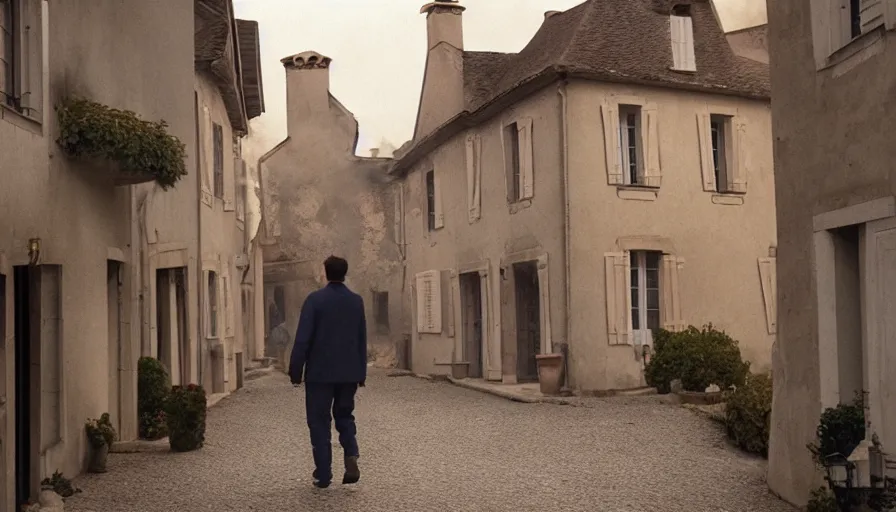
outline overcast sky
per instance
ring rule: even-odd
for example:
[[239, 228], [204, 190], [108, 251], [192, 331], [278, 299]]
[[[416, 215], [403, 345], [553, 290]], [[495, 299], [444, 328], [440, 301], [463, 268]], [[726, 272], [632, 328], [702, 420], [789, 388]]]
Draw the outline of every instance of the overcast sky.
[[[418, 12], [426, 0], [234, 0], [237, 17], [259, 21], [266, 113], [252, 122], [253, 135], [244, 148], [250, 161], [255, 160], [286, 136], [285, 102], [285, 77], [280, 58], [312, 49], [332, 58], [330, 91], [356, 116], [360, 125], [359, 154], [369, 154], [369, 149], [385, 141], [397, 147], [412, 136], [419, 97], [425, 59], [425, 17]], [[565, 10], [584, 0], [461, 0], [467, 8], [464, 14], [465, 49], [516, 52], [523, 48], [543, 21], [544, 11]], [[765, 0], [715, 0], [726, 32], [757, 25], [765, 22]]]

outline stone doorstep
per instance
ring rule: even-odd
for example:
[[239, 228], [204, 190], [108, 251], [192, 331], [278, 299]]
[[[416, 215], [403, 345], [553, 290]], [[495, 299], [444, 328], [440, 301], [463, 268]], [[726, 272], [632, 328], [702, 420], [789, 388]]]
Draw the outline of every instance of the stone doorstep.
[[494, 384], [479, 380], [463, 379], [458, 379], [448, 376], [446, 380], [457, 386], [490, 394], [513, 401], [524, 403], [545, 403], [557, 405], [568, 405], [572, 404], [572, 400], [562, 397], [544, 396], [539, 392], [532, 389], [528, 389], [522, 385], [516, 385]]
[[[110, 453], [140, 453], [169, 452], [170, 448], [167, 437], [156, 440], [147, 440], [139, 439], [135, 440], [114, 442], [110, 448]], [[232, 395], [232, 393], [218, 393], [207, 396], [207, 409], [212, 408], [226, 398]]]

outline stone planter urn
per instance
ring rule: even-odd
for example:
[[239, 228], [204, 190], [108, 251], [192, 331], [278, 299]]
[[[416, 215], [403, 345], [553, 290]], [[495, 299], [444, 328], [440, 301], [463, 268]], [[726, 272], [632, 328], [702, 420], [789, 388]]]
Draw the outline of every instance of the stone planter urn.
[[469, 367], [470, 363], [461, 361], [462, 362], [455, 362], [451, 364], [452, 378], [457, 379], [464, 379], [468, 378], [469, 374]]
[[105, 443], [99, 445], [95, 445], [91, 444], [89, 448], [88, 459], [88, 473], [107, 473], [107, 462], [109, 450], [109, 445]]
[[540, 391], [543, 395], [559, 395], [563, 384], [563, 355], [560, 353], [552, 354], [540, 354], [536, 355], [538, 378], [539, 379]]

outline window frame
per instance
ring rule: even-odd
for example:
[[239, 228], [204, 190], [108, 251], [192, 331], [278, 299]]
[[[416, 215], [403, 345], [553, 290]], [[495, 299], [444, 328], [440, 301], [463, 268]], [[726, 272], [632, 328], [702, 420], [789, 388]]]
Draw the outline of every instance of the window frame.
[[213, 132], [213, 194], [215, 198], [224, 200], [224, 157], [223, 134], [223, 126], [217, 122], [213, 122], [212, 126]]
[[[689, 4], [678, 4], [673, 7], [670, 16], [670, 35], [672, 50], [673, 64], [670, 69], [677, 72], [694, 73], [697, 71], [696, 63], [693, 21]], [[676, 28], [676, 24], [680, 24], [679, 29]], [[680, 38], [676, 40], [676, 35]]]
[[425, 195], [427, 219], [427, 228], [430, 233], [436, 230], [436, 217], [437, 213], [435, 210], [436, 204], [435, 197], [436, 193], [435, 174], [434, 167], [425, 172], [425, 176], [424, 181], [425, 185]]
[[43, 112], [45, 108], [43, 94], [43, 75], [42, 70], [43, 52], [47, 31], [44, 7], [39, 0], [7, 0], [9, 16], [9, 26], [8, 30], [9, 48], [3, 43], [4, 52], [8, 52], [8, 56], [0, 56], [0, 62], [9, 58], [9, 70], [6, 76], [9, 94], [1, 93], [4, 97], [0, 99], [0, 108], [4, 109], [32, 122], [39, 124], [43, 124]]
[[[619, 132], [618, 157], [623, 177], [623, 185], [634, 186], [646, 186], [645, 172], [644, 143], [642, 133], [642, 105], [618, 104]], [[633, 167], [631, 159], [633, 152], [636, 160]], [[634, 118], [634, 126], [628, 125], [632, 117]], [[634, 145], [632, 145], [632, 135], [634, 135]]]
[[207, 333], [207, 338], [212, 339], [218, 339], [220, 335], [218, 323], [219, 319], [218, 288], [219, 290], [218, 273], [214, 270], [207, 270], [208, 275], [206, 284], [207, 302], [207, 315], [209, 323], [208, 325], [209, 329]]
[[390, 327], [389, 308], [389, 295], [388, 291], [372, 290], [372, 298], [371, 303], [373, 311], [374, 326], [376, 334], [381, 335], [389, 335], [391, 331]]
[[[633, 333], [636, 338], [641, 337], [640, 343], [635, 338], [635, 344], [651, 344], [647, 333], [662, 328], [662, 267], [663, 253], [659, 251], [645, 250], [630, 251], [631, 278], [631, 285], [630, 292], [632, 296], [629, 314]], [[656, 287], [649, 287], [648, 274], [653, 270], [656, 274]], [[652, 290], [655, 294], [655, 307], [651, 307], [649, 294]], [[650, 311], [655, 311], [655, 327], [651, 325]], [[650, 266], [650, 258], [655, 258], [654, 267]]]
[[715, 186], [715, 191], [719, 193], [734, 193], [730, 188], [731, 178], [730, 173], [736, 163], [732, 161], [733, 151], [731, 144], [733, 140], [733, 116], [725, 114], [718, 114], [710, 113], [710, 140]]
[[519, 127], [517, 121], [513, 121], [504, 125], [503, 129], [505, 158], [505, 175], [508, 185], [508, 203], [515, 203], [522, 200], [522, 168], [520, 154]]
[[890, 30], [894, 29], [893, 16], [894, 6], [892, 0], [881, 0], [877, 3], [867, 6], [865, 14], [868, 19], [863, 19], [862, 0], [826, 0], [812, 3], [811, 8], [813, 48], [817, 71], [843, 63], [865, 49], [881, 40], [882, 32], [878, 29], [885, 27]]

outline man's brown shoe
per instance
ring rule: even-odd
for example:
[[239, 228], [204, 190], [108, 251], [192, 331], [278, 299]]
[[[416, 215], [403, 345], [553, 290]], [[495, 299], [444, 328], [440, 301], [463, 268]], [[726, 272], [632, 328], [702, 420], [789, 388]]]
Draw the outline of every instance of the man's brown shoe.
[[345, 471], [342, 483], [345, 484], [352, 484], [357, 483], [360, 479], [360, 472], [358, 464], [358, 456], [349, 456], [345, 458]]

